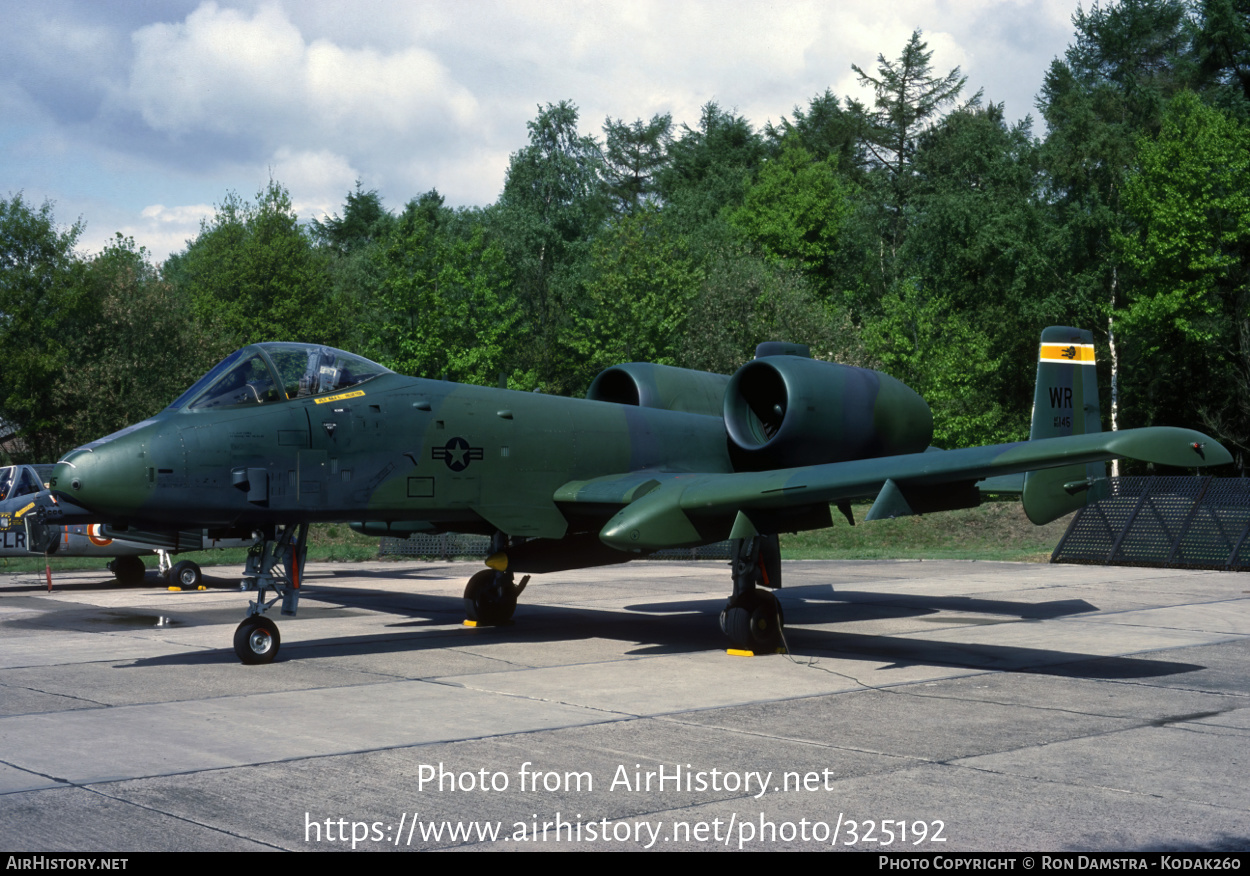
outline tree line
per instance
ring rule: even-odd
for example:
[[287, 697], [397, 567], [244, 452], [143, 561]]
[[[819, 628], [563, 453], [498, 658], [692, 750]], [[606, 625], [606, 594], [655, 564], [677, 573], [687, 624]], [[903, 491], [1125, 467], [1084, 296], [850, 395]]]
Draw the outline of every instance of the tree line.
[[763, 339], [807, 343], [818, 358], [885, 370], [917, 389], [933, 406], [941, 447], [1027, 438], [1038, 332], [1051, 323], [1092, 328], [1098, 340], [1104, 414], [1121, 427], [1174, 424], [1203, 428], [1237, 451], [1250, 450], [1250, 1], [1125, 0], [1076, 12], [1072, 45], [1048, 69], [1037, 104], [1045, 134], [1034, 135], [1031, 119], [1008, 125], [1002, 105], [966, 92], [961, 70], [936, 71], [919, 30], [895, 57], [856, 71], [866, 100], [821, 93], [762, 127], [713, 102], [693, 124], [675, 125], [670, 116], [604, 121], [599, 136], [585, 131], [577, 107], [565, 101], [540, 107], [494, 204], [454, 208], [434, 189], [393, 210], [359, 182], [336, 215], [301, 223], [283, 186], [273, 179], [250, 201], [229, 193], [187, 246], [158, 265], [131, 239], [118, 236], [100, 253], [85, 257], [76, 249], [83, 225], [58, 226], [51, 205], [28, 204], [19, 192], [0, 202], [0, 420], [16, 433], [13, 456], [39, 462], [156, 412], [230, 350], [261, 339], [321, 342], [360, 353], [404, 374], [580, 395], [598, 370], [621, 361], [646, 361], [731, 373]]

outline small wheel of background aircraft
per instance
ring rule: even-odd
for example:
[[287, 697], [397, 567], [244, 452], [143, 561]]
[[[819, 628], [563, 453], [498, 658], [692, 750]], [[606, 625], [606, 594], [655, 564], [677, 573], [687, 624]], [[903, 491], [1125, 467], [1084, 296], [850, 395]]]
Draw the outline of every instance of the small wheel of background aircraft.
[[188, 590], [196, 590], [202, 583], [202, 573], [200, 568], [194, 561], [184, 560], [173, 565], [169, 574], [169, 583]]
[[108, 563], [107, 567], [115, 576], [119, 584], [126, 586], [137, 586], [143, 583], [146, 575], [146, 567], [141, 558], [137, 556], [120, 556]]

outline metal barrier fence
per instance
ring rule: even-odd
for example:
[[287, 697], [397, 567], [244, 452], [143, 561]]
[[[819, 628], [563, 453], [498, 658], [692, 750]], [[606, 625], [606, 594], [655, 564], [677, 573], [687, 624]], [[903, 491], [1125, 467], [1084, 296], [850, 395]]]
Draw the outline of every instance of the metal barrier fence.
[[[454, 559], [483, 559], [489, 554], [490, 540], [487, 536], [446, 533], [437, 535], [418, 534], [405, 539], [382, 537], [379, 550], [379, 556], [409, 556], [448, 561]], [[729, 560], [732, 556], [730, 542], [725, 541], [695, 548], [664, 550], [639, 558], [658, 560]]]
[[1078, 510], [1050, 559], [1054, 563], [1200, 568], [1222, 570], [1250, 570], [1250, 479], [1203, 477], [1111, 477], [1109, 497]]

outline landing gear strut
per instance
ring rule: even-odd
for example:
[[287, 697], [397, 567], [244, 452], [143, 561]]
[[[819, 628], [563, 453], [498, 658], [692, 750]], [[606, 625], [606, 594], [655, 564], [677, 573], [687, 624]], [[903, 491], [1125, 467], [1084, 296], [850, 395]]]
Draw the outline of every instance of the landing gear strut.
[[734, 557], [731, 563], [734, 591], [720, 617], [722, 629], [730, 639], [733, 648], [758, 653], [772, 653], [783, 647], [783, 632], [784, 618], [781, 605], [774, 595], [761, 587], [777, 588], [781, 586], [779, 545], [776, 534], [734, 540]]
[[[278, 600], [282, 600], [281, 615], [296, 616], [307, 547], [308, 523], [283, 525], [263, 533], [249, 550], [241, 590], [256, 590], [257, 598], [249, 604], [248, 615], [237, 628], [234, 637], [234, 646], [237, 657], [245, 664], [263, 664], [272, 662], [279, 651], [280, 637], [277, 625], [263, 614]], [[274, 590], [275, 596], [266, 603], [265, 597], [268, 590]]]

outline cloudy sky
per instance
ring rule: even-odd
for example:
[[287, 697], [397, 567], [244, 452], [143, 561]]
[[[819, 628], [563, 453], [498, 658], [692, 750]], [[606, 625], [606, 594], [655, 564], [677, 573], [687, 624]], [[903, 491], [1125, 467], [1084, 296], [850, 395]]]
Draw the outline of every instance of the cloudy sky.
[[338, 212], [357, 178], [395, 210], [420, 193], [436, 187], [451, 205], [484, 205], [498, 198], [510, 154], [526, 144], [526, 125], [541, 104], [569, 99], [581, 109], [582, 131], [600, 136], [605, 116], [631, 121], [667, 111], [677, 123], [697, 124], [700, 106], [714, 100], [762, 127], [827, 89], [868, 100], [850, 66], [875, 69], [877, 55], [895, 58], [914, 29], [922, 29], [940, 73], [960, 65], [971, 93], [980, 88], [1014, 120], [1032, 114], [1045, 69], [1070, 43], [1076, 0], [840, 0], [765, 2], [490, 0], [379, 2], [328, 0], [285, 2], [150, 0], [141, 3], [92, 0], [0, 0], [0, 118], [0, 198], [22, 192], [27, 202], [53, 201], [58, 222], [87, 221], [82, 246], [93, 251], [120, 230], [161, 258], [181, 249], [228, 190], [250, 199], [272, 176], [288, 188], [301, 219]]

